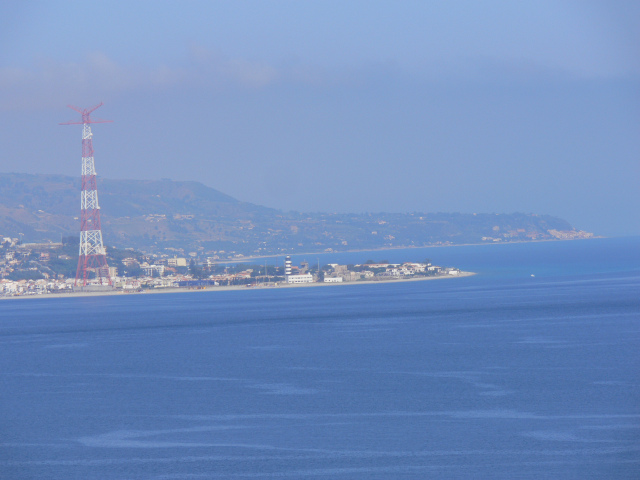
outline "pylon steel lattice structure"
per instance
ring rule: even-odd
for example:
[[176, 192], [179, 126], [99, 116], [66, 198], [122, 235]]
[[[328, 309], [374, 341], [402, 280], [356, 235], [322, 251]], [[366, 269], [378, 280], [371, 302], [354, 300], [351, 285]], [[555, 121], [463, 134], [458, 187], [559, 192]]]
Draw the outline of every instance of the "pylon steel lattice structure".
[[112, 286], [112, 282], [109, 273], [109, 269], [106, 258], [106, 251], [103, 244], [98, 197], [92, 135], [90, 124], [95, 123], [109, 123], [109, 120], [95, 120], [90, 117], [91, 113], [104, 104], [102, 102], [95, 106], [84, 110], [71, 105], [67, 106], [82, 115], [82, 121], [61, 123], [61, 125], [83, 125], [82, 142], [82, 166], [81, 211], [79, 257], [75, 282], [75, 286], [86, 286], [89, 279], [89, 272], [94, 271], [99, 284]]

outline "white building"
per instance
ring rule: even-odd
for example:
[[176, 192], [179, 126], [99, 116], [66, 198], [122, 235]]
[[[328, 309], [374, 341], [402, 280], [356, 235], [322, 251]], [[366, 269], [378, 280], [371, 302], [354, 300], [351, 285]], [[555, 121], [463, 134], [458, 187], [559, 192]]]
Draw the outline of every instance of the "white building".
[[301, 274], [297, 275], [286, 275], [287, 283], [292, 284], [308, 283], [312, 283], [313, 281], [313, 276], [310, 274]]
[[152, 276], [153, 272], [156, 271], [161, 277], [162, 275], [163, 277], [165, 268], [164, 265], [146, 265], [144, 264], [140, 266], [146, 276]]
[[175, 258], [171, 258], [167, 259], [167, 265], [170, 267], [186, 267], [187, 263], [186, 258], [173, 257]]

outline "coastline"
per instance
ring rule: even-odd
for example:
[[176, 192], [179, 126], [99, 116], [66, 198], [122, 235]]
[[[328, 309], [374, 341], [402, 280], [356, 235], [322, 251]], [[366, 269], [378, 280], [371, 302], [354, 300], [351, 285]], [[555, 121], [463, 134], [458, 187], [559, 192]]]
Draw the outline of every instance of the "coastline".
[[248, 256], [235, 259], [221, 259], [213, 262], [215, 264], [247, 263], [254, 260], [281, 257], [288, 255], [297, 257], [302, 256], [323, 255], [353, 253], [382, 252], [380, 251], [411, 249], [436, 248], [475, 246], [504, 245], [530, 243], [562, 242], [581, 241], [610, 238], [605, 236], [595, 236], [587, 238], [557, 239], [521, 240], [505, 242], [491, 242], [448, 244], [413, 245], [405, 246], [390, 246], [371, 249], [357, 249], [337, 250], [329, 252], [320, 252], [316, 251], [296, 253], [296, 252], [267, 255]]
[[368, 285], [422, 281], [446, 279], [452, 279], [476, 275], [476, 272], [469, 272], [461, 271], [456, 275], [425, 276], [410, 278], [404, 278], [333, 283], [316, 282], [310, 283], [291, 284], [285, 283], [248, 285], [215, 286], [199, 288], [181, 287], [174, 287], [147, 289], [140, 291], [131, 292], [119, 290], [100, 291], [53, 293], [34, 295], [24, 295], [0, 297], [0, 301], [7, 300], [34, 299], [63, 298], [81, 298], [103, 296], [125, 296], [189, 293], [266, 290], [297, 288], [330, 287], [336, 287], [354, 285]]

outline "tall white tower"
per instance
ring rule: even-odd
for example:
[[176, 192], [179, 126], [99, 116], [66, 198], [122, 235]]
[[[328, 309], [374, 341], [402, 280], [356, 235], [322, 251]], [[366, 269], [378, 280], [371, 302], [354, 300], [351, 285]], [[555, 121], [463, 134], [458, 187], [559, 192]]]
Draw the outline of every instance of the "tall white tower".
[[291, 258], [290, 256], [286, 256], [285, 261], [285, 276], [288, 276], [292, 274], [292, 265]]

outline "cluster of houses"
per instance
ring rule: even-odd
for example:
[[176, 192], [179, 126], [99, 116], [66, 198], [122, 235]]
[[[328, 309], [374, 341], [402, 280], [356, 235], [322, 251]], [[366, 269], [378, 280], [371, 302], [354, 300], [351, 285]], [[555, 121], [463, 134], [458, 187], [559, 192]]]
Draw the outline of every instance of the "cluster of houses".
[[[0, 277], [3, 278], [9, 275], [15, 269], [22, 265], [27, 263], [32, 260], [47, 262], [51, 256], [50, 252], [46, 249], [38, 252], [36, 255], [32, 255], [33, 251], [26, 245], [22, 245], [18, 238], [4, 237], [0, 236]], [[31, 270], [37, 270], [34, 266]], [[60, 244], [52, 244], [56, 246]]]
[[[396, 279], [404, 279], [419, 276], [452, 275], [460, 275], [460, 270], [456, 268], [445, 268], [427, 263], [420, 263], [406, 262], [401, 264], [387, 263], [372, 263], [360, 265], [354, 265], [351, 270], [348, 265], [328, 264], [328, 270], [324, 274], [322, 279], [323, 283], [336, 283], [362, 281], [370, 281]], [[285, 275], [287, 283], [311, 283], [320, 281], [318, 276], [307, 273], [307, 264], [303, 263], [301, 268], [292, 267], [291, 272]]]
[[[61, 293], [72, 293], [74, 289], [75, 278], [63, 279], [14, 280], [5, 279], [0, 279], [0, 297], [26, 296]], [[212, 279], [203, 281], [195, 278], [191, 275], [171, 275], [163, 277], [144, 276], [140, 277], [112, 277], [113, 288], [117, 290], [134, 292], [150, 288], [169, 288], [188, 287], [196, 285], [218, 285], [219, 283]], [[96, 287], [89, 282], [89, 288]], [[249, 277], [250, 273], [246, 272], [245, 278]]]
[[47, 279], [29, 280], [11, 280], [4, 278], [0, 280], [0, 296], [42, 295], [40, 294], [71, 292], [73, 288], [74, 279], [60, 280]]
[[406, 262], [401, 264], [387, 263], [373, 263], [361, 265], [355, 265], [351, 271], [346, 265], [330, 264], [331, 271], [324, 275], [324, 282], [329, 283], [350, 282], [368, 280], [373, 281], [378, 280], [411, 278], [416, 276], [435, 275], [456, 275], [460, 274], [460, 270], [456, 268], [445, 268], [427, 263], [420, 263]]
[[[444, 268], [428, 263], [371, 263], [351, 266], [336, 264], [329, 264], [320, 271], [313, 270], [309, 271], [309, 264], [303, 261], [299, 267], [291, 265], [291, 258], [287, 257], [284, 270], [280, 269], [279, 276], [256, 275], [251, 268], [231, 273], [217, 273], [199, 279], [191, 274], [176, 273], [176, 267], [186, 267], [187, 263], [185, 258], [166, 259], [166, 262], [150, 264], [145, 262], [139, 263], [142, 275], [135, 277], [118, 276], [115, 268], [111, 267], [109, 273], [114, 290], [134, 292], [146, 289], [177, 288], [201, 288], [228, 285], [254, 285], [258, 283], [273, 286], [284, 284], [314, 283], [318, 282], [333, 283], [403, 279], [419, 276], [452, 275], [460, 275], [460, 270], [453, 268]], [[60, 278], [52, 277], [36, 280], [22, 279], [17, 281], [6, 278], [0, 279], [0, 296], [21, 296], [73, 292], [75, 280], [71, 278]], [[126, 267], [138, 261], [133, 258], [125, 258], [122, 262]]]

